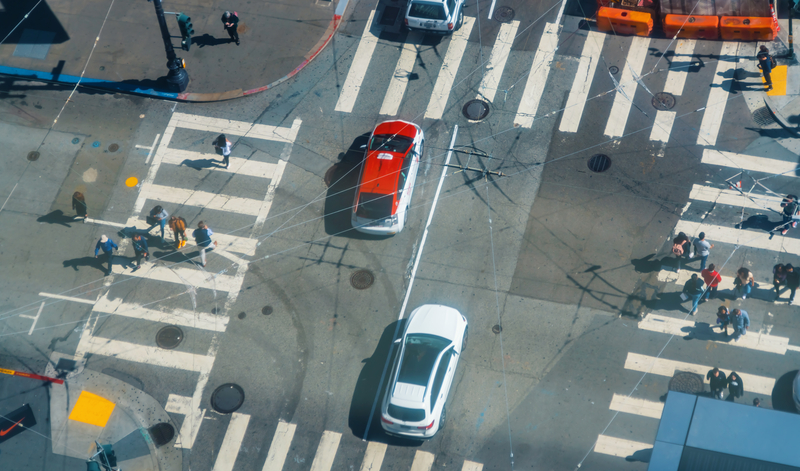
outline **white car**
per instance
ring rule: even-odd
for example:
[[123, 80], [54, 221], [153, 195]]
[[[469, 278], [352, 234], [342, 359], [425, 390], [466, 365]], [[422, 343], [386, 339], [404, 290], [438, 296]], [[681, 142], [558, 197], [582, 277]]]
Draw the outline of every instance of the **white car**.
[[427, 32], [443, 34], [450, 34], [459, 29], [463, 23], [463, 16], [464, 0], [411, 0], [408, 5], [405, 17], [405, 24], [408, 29], [412, 29], [421, 30]]
[[800, 412], [800, 372], [799, 370], [793, 381], [793, 398], [797, 411]]
[[381, 425], [388, 434], [409, 438], [422, 439], [432, 438], [446, 423], [446, 401], [452, 384], [459, 359], [467, 344], [468, 332], [468, 321], [458, 310], [442, 305], [423, 305], [414, 310], [410, 315], [401, 338], [395, 341], [399, 346], [399, 351], [395, 358], [390, 381], [381, 407]]

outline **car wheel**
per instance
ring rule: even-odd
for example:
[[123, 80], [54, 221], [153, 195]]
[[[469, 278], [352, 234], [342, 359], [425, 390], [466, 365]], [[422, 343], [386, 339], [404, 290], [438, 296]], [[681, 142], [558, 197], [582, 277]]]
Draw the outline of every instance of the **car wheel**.
[[445, 427], [447, 415], [446, 414], [446, 406], [443, 406], [440, 421], [439, 431]]
[[462, 353], [464, 352], [467, 346], [468, 338], [468, 325], [465, 329], [464, 336], [462, 341], [461, 352]]

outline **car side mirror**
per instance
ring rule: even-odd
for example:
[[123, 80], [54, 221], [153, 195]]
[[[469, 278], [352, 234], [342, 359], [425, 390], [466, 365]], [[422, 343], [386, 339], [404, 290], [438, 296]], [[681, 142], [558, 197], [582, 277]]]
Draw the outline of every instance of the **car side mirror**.
[[393, 341], [395, 342], [392, 343], [396, 344], [400, 343], [401, 339], [399, 338]]
[[366, 144], [362, 145], [358, 148], [362, 149], [366, 148]]

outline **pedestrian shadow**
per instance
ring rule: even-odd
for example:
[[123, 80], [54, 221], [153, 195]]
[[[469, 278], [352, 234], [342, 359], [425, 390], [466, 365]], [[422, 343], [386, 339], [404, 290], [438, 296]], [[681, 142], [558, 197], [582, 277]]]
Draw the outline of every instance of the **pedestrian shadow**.
[[794, 413], [799, 413], [793, 399], [793, 381], [799, 370], [793, 370], [783, 375], [775, 382], [771, 396], [773, 409], [775, 410]]
[[62, 210], [55, 210], [48, 214], [37, 218], [37, 222], [41, 222], [51, 224], [59, 224], [71, 228], [71, 225], [68, 223], [74, 223], [79, 220], [83, 220], [82, 218], [76, 219], [77, 216], [69, 216], [64, 214]]
[[780, 226], [783, 222], [771, 222], [766, 214], [755, 214], [757, 215], [751, 216], [740, 223], [733, 226], [737, 229], [755, 229], [766, 232], [770, 232], [774, 231], [776, 227]]
[[632, 259], [631, 263], [637, 273], [648, 273], [657, 272], [661, 270], [662, 266], [667, 259], [666, 258], [658, 259], [653, 258], [656, 254], [651, 254], [639, 259]]
[[196, 160], [186, 159], [181, 162], [180, 166], [185, 166], [199, 171], [203, 169], [212, 168], [219, 168], [224, 167], [223, 163], [214, 159], [198, 159]]
[[684, 327], [680, 330], [689, 334], [684, 337], [685, 340], [696, 340], [722, 342], [729, 342], [734, 336], [725, 336], [724, 331], [719, 331], [715, 332], [713, 329], [717, 326], [704, 322], [696, 322], [693, 327]]
[[196, 45], [201, 48], [208, 46], [216, 46], [222, 44], [226, 44], [230, 42], [230, 38], [217, 38], [206, 33], [201, 36], [196, 36], [192, 37], [192, 44]]
[[[101, 254], [98, 259], [93, 256], [82, 257], [63, 261], [64, 268], [72, 268], [75, 272], [79, 271], [79, 267], [93, 267], [105, 274], [107, 267], [107, 259]], [[124, 256], [113, 255], [111, 265], [120, 265], [126, 267], [132, 266], [133, 258]]]
[[651, 459], [653, 448], [639, 450], [635, 452], [631, 455], [626, 457], [625, 460], [629, 462], [638, 462], [649, 463]]
[[[157, 251], [151, 252], [151, 257], [155, 259], [155, 261], [171, 264], [184, 263], [190, 263], [197, 264], [198, 262], [193, 259], [199, 259], [200, 254], [199, 249], [191, 249], [193, 250], [175, 251], [177, 250], [167, 251]], [[206, 255], [213, 253], [213, 249], [206, 249]]]
[[683, 301], [680, 297], [681, 292], [672, 292], [666, 293], [660, 292], [662, 293], [656, 293], [654, 297], [644, 301], [646, 307], [652, 310], [678, 310], [687, 312], [690, 310], [683, 307], [682, 303], [691, 301]]

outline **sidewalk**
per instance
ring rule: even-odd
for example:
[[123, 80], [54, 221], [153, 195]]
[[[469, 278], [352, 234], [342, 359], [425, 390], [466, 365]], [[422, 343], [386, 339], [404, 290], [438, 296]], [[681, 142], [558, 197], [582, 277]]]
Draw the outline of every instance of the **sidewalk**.
[[[776, 39], [770, 47], [770, 53], [776, 56], [779, 65], [773, 70], [772, 79], [775, 90], [765, 93], [764, 102], [775, 118], [783, 127], [797, 135], [800, 135], [800, 63], [797, 59], [800, 48], [798, 44], [794, 44], [795, 58], [788, 58], [788, 32], [789, 26], [788, 13], [784, 11], [779, 11], [779, 24], [781, 28]], [[793, 22], [793, 38], [800, 38], [800, 14], [796, 13]]]
[[[165, 52], [153, 4], [145, 1], [93, 0], [51, 0], [37, 4], [38, 0], [17, 0], [4, 3], [5, 10], [0, 12], [0, 30], [3, 36], [14, 30], [0, 47], [0, 74], [24, 80], [46, 81], [74, 85], [83, 76], [80, 84], [89, 87], [184, 101], [208, 102], [237, 98], [269, 89], [295, 75], [325, 47], [337, 30], [349, 0], [270, 0], [255, 2], [238, 0], [222, 1], [195, 0], [163, 1], [164, 12], [185, 12], [191, 19], [195, 32], [190, 51], [180, 50], [180, 33], [175, 15], [165, 15], [177, 56], [185, 61], [190, 82], [184, 93], [176, 93], [166, 88], [163, 79], [167, 73]], [[220, 19], [225, 10], [236, 11], [240, 19], [238, 28], [241, 46], [231, 43]]]

